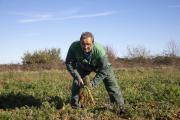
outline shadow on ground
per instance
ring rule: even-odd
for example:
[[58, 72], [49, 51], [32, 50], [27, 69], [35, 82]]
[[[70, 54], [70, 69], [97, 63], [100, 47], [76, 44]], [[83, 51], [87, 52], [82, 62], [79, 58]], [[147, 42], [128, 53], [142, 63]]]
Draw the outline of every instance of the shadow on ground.
[[16, 93], [7, 93], [9, 94], [4, 94], [0, 95], [0, 109], [13, 109], [17, 107], [19, 108], [25, 106], [27, 106], [32, 107], [32, 106], [36, 107], [40, 107], [42, 104], [40, 100], [35, 98], [34, 96], [33, 98], [33, 96], [20, 93], [14, 94]]
[[[1, 94], [0, 97], [0, 109], [14, 109], [18, 107], [19, 108], [25, 106], [32, 107], [36, 107], [38, 108], [42, 106], [42, 101], [39, 99], [38, 99], [31, 95], [19, 93], [15, 94], [16, 93], [7, 93], [5, 94]], [[61, 98], [57, 96], [53, 96], [47, 101], [51, 104], [53, 104], [53, 107], [54, 105], [56, 109], [61, 109], [63, 106], [63, 102]]]

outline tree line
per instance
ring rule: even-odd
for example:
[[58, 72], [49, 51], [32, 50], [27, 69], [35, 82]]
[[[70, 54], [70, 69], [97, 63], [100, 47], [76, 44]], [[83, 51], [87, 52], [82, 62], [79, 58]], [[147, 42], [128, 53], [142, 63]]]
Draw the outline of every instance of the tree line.
[[[180, 47], [176, 41], [172, 40], [167, 43], [167, 48], [159, 55], [153, 56], [150, 54], [150, 50], [148, 50], [144, 47], [143, 46], [131, 47], [127, 46], [127, 52], [128, 52], [126, 57], [120, 58], [116, 53], [112, 47], [108, 46], [105, 47], [108, 56], [110, 61], [115, 68], [126, 67], [146, 67], [169, 66], [180, 67]], [[2, 65], [0, 65], [0, 71], [9, 70], [35, 70], [54, 69], [65, 69], [65, 65], [63, 60], [61, 56], [61, 52], [60, 48], [50, 48], [52, 49], [37, 50], [31, 53], [29, 52], [24, 53], [22, 57], [22, 64]]]

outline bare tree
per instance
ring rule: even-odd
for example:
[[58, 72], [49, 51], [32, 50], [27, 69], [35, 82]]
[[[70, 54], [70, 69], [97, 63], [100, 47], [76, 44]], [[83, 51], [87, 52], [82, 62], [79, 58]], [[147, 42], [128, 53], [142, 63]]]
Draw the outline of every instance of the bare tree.
[[172, 56], [170, 57], [174, 56], [178, 56], [180, 53], [180, 45], [178, 45], [178, 44], [175, 40], [171, 40], [167, 42], [167, 48], [164, 52], [165, 55], [168, 56]]
[[139, 45], [139, 46], [132, 48], [131, 49], [128, 45], [127, 47], [128, 53], [128, 58], [141, 58], [139, 57], [143, 58], [146, 58], [150, 56], [150, 50], [148, 50], [144, 47]]
[[115, 51], [114, 51], [112, 47], [108, 46], [105, 47], [106, 51], [106, 52], [110, 61], [110, 62], [114, 62], [116, 60], [117, 56]]

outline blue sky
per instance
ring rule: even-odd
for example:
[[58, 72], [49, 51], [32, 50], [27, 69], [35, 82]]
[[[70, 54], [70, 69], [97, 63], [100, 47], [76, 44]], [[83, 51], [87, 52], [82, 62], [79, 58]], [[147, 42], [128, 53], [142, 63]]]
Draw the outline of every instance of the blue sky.
[[106, 46], [110, 46], [114, 49], [118, 56], [122, 57], [127, 55], [127, 46], [134, 47], [139, 46], [143, 46], [152, 52], [150, 54], [160, 54], [166, 47], [166, 43], [171, 40], [175, 40], [178, 44], [180, 40], [180, 0], [0, 0], [0, 17], [1, 15], [0, 24], [0, 64], [9, 63], [21, 63], [21, 58], [26, 51], [32, 52], [36, 50], [41, 50], [47, 48], [61, 48], [61, 56], [65, 58], [69, 47], [72, 42], [79, 39], [82, 32], [89, 31], [93, 33], [96, 41]]

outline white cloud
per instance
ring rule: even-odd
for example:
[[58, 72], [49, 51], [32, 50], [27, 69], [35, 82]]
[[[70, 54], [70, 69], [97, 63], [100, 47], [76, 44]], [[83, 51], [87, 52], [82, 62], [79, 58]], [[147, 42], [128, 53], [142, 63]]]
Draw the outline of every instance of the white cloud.
[[18, 20], [18, 22], [23, 23], [30, 23], [34, 22], [47, 21], [53, 21], [68, 20], [74, 19], [89, 18], [98, 17], [105, 16], [109, 16], [114, 14], [118, 12], [114, 11], [106, 11], [108, 12], [103, 12], [90, 14], [76, 15], [71, 15], [63, 17], [58, 17], [60, 16], [56, 14], [56, 15], [52, 13], [42, 14], [27, 15], [25, 15], [30, 17], [28, 18], [26, 18]]
[[24, 19], [19, 20], [20, 23], [26, 23], [35, 22], [42, 21], [49, 20], [53, 17], [51, 15], [47, 15], [43, 14], [45, 15], [34, 15], [32, 18]]
[[108, 12], [106, 12], [91, 14], [80, 15], [68, 16], [68, 17], [53, 19], [56, 20], [61, 20], [72, 19], [85, 18], [97, 17], [104, 16], [108, 16], [116, 13], [112, 11]]

